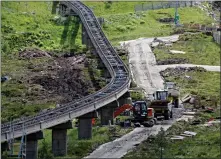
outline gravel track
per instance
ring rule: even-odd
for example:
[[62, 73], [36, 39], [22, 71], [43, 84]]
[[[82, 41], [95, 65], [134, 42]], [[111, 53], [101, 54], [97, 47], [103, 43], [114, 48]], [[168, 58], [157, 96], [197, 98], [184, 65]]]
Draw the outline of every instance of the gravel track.
[[[134, 80], [139, 87], [143, 88], [146, 94], [152, 94], [156, 89], [163, 88], [163, 80], [160, 75], [160, 71], [164, 70], [169, 67], [177, 67], [175, 66], [190, 67], [199, 66], [204, 68], [210, 71], [218, 71], [220, 68], [220, 66], [213, 66], [197, 65], [187, 64], [167, 65], [163, 65], [157, 66], [155, 57], [151, 49], [150, 45], [154, 38], [140, 38], [140, 39], [123, 42], [121, 43], [123, 47], [127, 48], [129, 52], [129, 66], [132, 73]], [[85, 158], [120, 158], [124, 156], [127, 152], [131, 150], [136, 146], [147, 139], [151, 134], [155, 135], [159, 132], [161, 127], [167, 130], [177, 119], [182, 118], [182, 113], [184, 109], [182, 105], [181, 108], [173, 108], [173, 120], [164, 121], [160, 122], [160, 125], [155, 125], [151, 128], [141, 127], [135, 129], [129, 133], [111, 142], [102, 145]], [[179, 35], [175, 35], [173, 36], [156, 38], [167, 43], [178, 41]]]

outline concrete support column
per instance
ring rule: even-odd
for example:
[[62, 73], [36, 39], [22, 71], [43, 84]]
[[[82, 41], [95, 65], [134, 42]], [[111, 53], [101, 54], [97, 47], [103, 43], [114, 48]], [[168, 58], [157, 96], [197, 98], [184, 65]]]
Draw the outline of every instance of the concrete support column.
[[52, 129], [52, 151], [55, 157], [56, 156], [65, 156], [67, 153], [67, 129]]
[[79, 118], [78, 134], [78, 139], [91, 139], [92, 137], [92, 118]]
[[82, 25], [82, 44], [85, 44], [86, 46], [87, 42], [87, 36], [88, 36], [84, 26], [83, 25], [82, 23], [81, 27]]
[[93, 111], [78, 118], [78, 124], [79, 122], [78, 129], [78, 139], [91, 139], [92, 137], [92, 118], [97, 118], [98, 116], [97, 112], [95, 111]]
[[84, 27], [82, 23], [82, 44], [85, 44], [87, 48], [88, 49], [92, 49], [93, 47], [93, 45], [89, 37], [89, 36], [86, 31], [85, 27]]
[[8, 142], [3, 142], [5, 143], [1, 143], [1, 150], [2, 154], [3, 152], [8, 150], [8, 145], [9, 147]]
[[27, 141], [26, 144], [26, 159], [37, 159], [38, 157], [38, 140], [29, 140], [31, 141]]
[[111, 122], [111, 124], [113, 124], [114, 114], [114, 107], [110, 106], [108, 106], [110, 107], [106, 106], [102, 108], [101, 109], [101, 125], [109, 125], [109, 119]]
[[37, 132], [32, 134], [30, 134], [27, 136], [26, 149], [26, 159], [38, 159], [38, 141], [39, 139], [43, 139], [43, 132], [41, 131]]
[[63, 156], [67, 155], [67, 129], [72, 129], [73, 127], [72, 128], [72, 123], [73, 122], [69, 121], [68, 122], [57, 125], [49, 129], [52, 129], [52, 150], [53, 154], [55, 157], [58, 156]]

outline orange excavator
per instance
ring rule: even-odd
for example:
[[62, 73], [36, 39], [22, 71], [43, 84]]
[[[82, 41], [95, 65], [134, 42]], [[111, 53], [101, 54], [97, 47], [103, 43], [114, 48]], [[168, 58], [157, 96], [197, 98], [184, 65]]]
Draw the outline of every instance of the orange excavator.
[[148, 106], [146, 102], [144, 101], [137, 101], [132, 104], [133, 105], [128, 104], [124, 104], [123, 106], [117, 108], [114, 113], [114, 118], [116, 117], [125, 111], [128, 110], [133, 112], [133, 118], [130, 119], [134, 124], [136, 127], [140, 127], [142, 124], [145, 127], [151, 127], [156, 124], [157, 119], [154, 116], [154, 109], [152, 108], [148, 108]]

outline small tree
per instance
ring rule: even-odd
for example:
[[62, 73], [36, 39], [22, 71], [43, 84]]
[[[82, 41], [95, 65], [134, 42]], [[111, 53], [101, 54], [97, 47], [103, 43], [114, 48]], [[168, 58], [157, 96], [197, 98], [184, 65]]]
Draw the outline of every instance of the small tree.
[[167, 143], [165, 137], [165, 132], [163, 128], [161, 127], [159, 134], [157, 136], [155, 142], [156, 140], [157, 146], [160, 150], [160, 159], [164, 158], [163, 157], [163, 150], [166, 146]]
[[37, 158], [42, 159], [53, 159], [54, 158], [52, 152], [51, 154], [51, 150], [48, 143], [44, 140], [46, 139], [43, 139], [42, 144], [42, 146], [39, 150], [39, 157]]

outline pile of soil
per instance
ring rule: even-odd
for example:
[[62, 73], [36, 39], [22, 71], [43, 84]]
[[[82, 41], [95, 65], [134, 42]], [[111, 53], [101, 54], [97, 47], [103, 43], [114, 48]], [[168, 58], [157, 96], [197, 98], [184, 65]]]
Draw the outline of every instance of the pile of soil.
[[[42, 94], [47, 95], [47, 97], [56, 98], [60, 100], [56, 102], [62, 103], [66, 103], [90, 94], [90, 90], [93, 89], [93, 83], [90, 81], [86, 79], [83, 69], [86, 62], [87, 61], [85, 56], [84, 55], [82, 56], [78, 56], [66, 57], [62, 56], [57, 58], [56, 57], [54, 61], [49, 62], [47, 65], [47, 69], [42, 71], [31, 78], [30, 83], [34, 84], [41, 85], [44, 91]], [[45, 69], [45, 66], [41, 66], [44, 67]]]
[[19, 53], [19, 58], [24, 59], [28, 59], [42, 57], [48, 56], [46, 57], [51, 57], [50, 53], [48, 53], [44, 51], [37, 49], [26, 49], [20, 52]]
[[174, 18], [161, 18], [157, 20], [160, 22], [163, 23], [169, 23], [174, 22]]
[[160, 75], [164, 77], [174, 76], [178, 76], [184, 74], [186, 72], [194, 71], [201, 72], [206, 72], [207, 70], [201, 67], [188, 67], [190, 68], [184, 67], [178, 67], [174, 68], [168, 68], [163, 71], [160, 72]]
[[122, 48], [117, 47], [113, 48], [115, 49], [119, 56], [126, 55], [128, 55], [129, 54], [127, 50]]
[[185, 64], [189, 62], [188, 59], [180, 58], [168, 58], [170, 59], [161, 60], [157, 60], [157, 64], [160, 65], [176, 64]]

